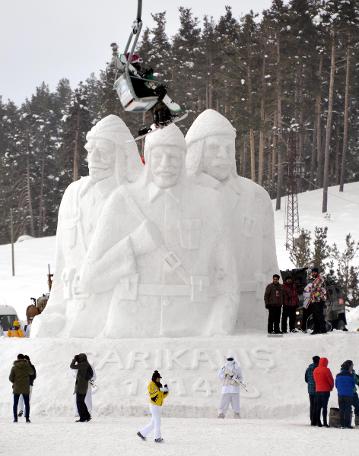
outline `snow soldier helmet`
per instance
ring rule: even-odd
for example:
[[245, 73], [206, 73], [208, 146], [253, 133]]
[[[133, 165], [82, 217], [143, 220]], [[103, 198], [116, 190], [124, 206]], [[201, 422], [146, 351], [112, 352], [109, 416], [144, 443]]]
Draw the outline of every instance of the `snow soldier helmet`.
[[122, 119], [115, 115], [112, 114], [105, 117], [95, 124], [95, 126], [87, 133], [86, 138], [87, 141], [98, 139], [104, 139], [111, 142], [115, 145], [115, 176], [119, 183], [123, 183], [124, 178], [130, 182], [132, 182], [136, 180], [141, 170], [141, 165], [137, 147], [133, 137], [130, 131]]
[[[236, 135], [236, 131], [228, 119], [218, 112], [212, 109], [207, 109], [200, 114], [194, 121], [186, 135], [187, 152], [186, 161], [186, 167], [189, 175], [196, 175], [202, 172], [201, 166], [206, 138], [216, 136], [225, 136], [230, 138], [235, 142]], [[233, 157], [233, 170], [236, 175], [235, 157]]]

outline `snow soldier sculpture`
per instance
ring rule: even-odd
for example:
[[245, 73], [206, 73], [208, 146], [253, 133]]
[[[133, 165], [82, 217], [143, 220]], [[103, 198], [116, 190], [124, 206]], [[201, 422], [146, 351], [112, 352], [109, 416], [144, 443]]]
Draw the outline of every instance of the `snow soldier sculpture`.
[[237, 175], [235, 156], [235, 145], [236, 131], [229, 121], [222, 115], [215, 110], [209, 109], [203, 112], [195, 119], [186, 136], [187, 150], [186, 165], [188, 176], [192, 177], [197, 184], [218, 190], [223, 198], [226, 214], [226, 225], [231, 228], [231, 238], [232, 250], [235, 254], [238, 278], [240, 302], [239, 329], [263, 329], [265, 317], [262, 302], [264, 286], [267, 282], [278, 269], [275, 246], [273, 211], [269, 195], [263, 188], [252, 181]]
[[102, 330], [106, 320], [109, 300], [98, 290], [99, 295], [90, 292], [79, 288], [79, 273], [84, 259], [102, 212], [105, 202], [114, 190], [122, 184], [135, 180], [139, 174], [142, 166], [140, 162], [136, 144], [128, 128], [120, 118], [114, 115], [109, 115], [98, 122], [86, 136], [87, 142], [85, 146], [88, 153], [89, 176], [83, 177], [69, 185], [64, 194], [60, 205], [56, 241], [56, 270], [49, 302], [43, 314], [34, 321], [31, 335], [49, 337], [58, 335], [76, 337], [94, 337]]
[[186, 147], [184, 136], [174, 124], [149, 134], [145, 142], [145, 168], [141, 178], [133, 185], [123, 186], [114, 192], [106, 204], [85, 263], [82, 278], [83, 287], [94, 293], [113, 290], [110, 309], [104, 335], [109, 338], [128, 337], [152, 337], [167, 336], [172, 337], [217, 334], [229, 334], [234, 331], [237, 314], [237, 300], [233, 298], [233, 277], [232, 264], [227, 241], [223, 234], [223, 219], [221, 215], [217, 192], [191, 184], [186, 177], [184, 167]]

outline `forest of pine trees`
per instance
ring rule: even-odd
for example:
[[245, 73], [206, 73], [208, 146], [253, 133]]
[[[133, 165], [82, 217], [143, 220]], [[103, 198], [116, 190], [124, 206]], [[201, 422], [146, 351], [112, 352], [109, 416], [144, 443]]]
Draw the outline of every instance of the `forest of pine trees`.
[[[237, 172], [263, 185], [280, 208], [280, 199], [287, 191], [288, 161], [300, 162], [303, 172], [298, 184], [298, 191], [324, 187], [324, 193], [329, 185], [340, 185], [343, 191], [344, 183], [359, 180], [359, 2], [355, 0], [291, 0], [287, 2], [273, 0], [272, 6], [259, 17], [252, 12], [240, 18], [234, 17], [230, 7], [225, 7], [223, 15], [216, 21], [209, 17], [197, 19], [188, 8], [179, 8], [180, 27], [173, 37], [166, 36], [166, 12], [153, 13], [153, 28], [144, 30], [139, 51], [147, 66], [152, 67], [168, 85], [170, 95], [190, 112], [187, 119], [179, 125], [184, 133], [198, 114], [206, 108], [216, 109], [230, 119], [237, 131]], [[84, 145], [86, 133], [96, 121], [109, 114], [117, 114], [127, 123], [134, 135], [143, 122], [150, 123], [150, 118], [124, 112], [112, 88], [113, 76], [106, 72], [106, 49], [104, 49], [104, 69], [91, 75], [74, 90], [67, 79], [60, 80], [54, 93], [43, 82], [21, 106], [0, 99], [0, 244], [10, 241], [10, 208], [13, 214], [15, 237], [25, 233], [34, 236], [54, 235], [56, 228], [58, 207], [65, 188], [73, 180], [87, 174]], [[323, 199], [323, 212], [327, 205]]]

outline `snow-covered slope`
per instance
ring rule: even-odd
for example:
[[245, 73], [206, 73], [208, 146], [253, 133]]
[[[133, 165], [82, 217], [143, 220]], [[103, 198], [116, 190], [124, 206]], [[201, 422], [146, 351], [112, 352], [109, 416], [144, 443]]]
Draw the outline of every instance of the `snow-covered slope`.
[[[15, 263], [16, 273], [15, 277], [11, 277], [11, 250], [10, 245], [0, 245], [0, 299], [4, 299], [16, 308], [19, 314], [20, 318], [24, 319], [26, 306], [30, 304], [30, 297], [37, 297], [47, 291], [47, 265], [50, 264], [53, 271], [54, 267], [55, 237], [33, 239], [17, 242], [15, 246]], [[328, 226], [328, 238], [330, 243], [336, 242], [339, 247], [343, 247], [346, 234], [352, 233], [354, 239], [359, 240], [359, 182], [346, 184], [344, 193], [339, 193], [338, 187], [330, 187], [329, 192], [329, 216], [324, 216], [321, 212], [321, 206], [322, 190], [317, 190], [300, 194], [299, 199], [300, 223], [301, 227], [313, 231], [315, 226]], [[293, 267], [288, 257], [285, 247], [285, 198], [282, 198], [282, 211], [275, 211], [275, 222], [277, 251], [280, 269], [284, 269]]]
[[[354, 239], [359, 241], [359, 182], [346, 184], [342, 193], [339, 192], [339, 186], [330, 187], [328, 201], [328, 214], [321, 214], [322, 199], [323, 189], [303, 193], [298, 196], [300, 228], [310, 230], [313, 234], [315, 226], [328, 227], [328, 240], [329, 244], [336, 243], [341, 250], [344, 247], [346, 234], [351, 233]], [[275, 211], [275, 227], [277, 252], [280, 268], [284, 269], [293, 267], [285, 250], [286, 232], [285, 228], [286, 220], [286, 199], [282, 197], [282, 209], [279, 211]], [[275, 209], [275, 201], [273, 201], [273, 206]]]

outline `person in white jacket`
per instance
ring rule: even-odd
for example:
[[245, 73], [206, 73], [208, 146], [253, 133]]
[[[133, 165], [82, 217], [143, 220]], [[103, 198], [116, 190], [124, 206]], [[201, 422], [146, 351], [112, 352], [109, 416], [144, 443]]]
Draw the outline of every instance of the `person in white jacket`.
[[218, 418], [225, 418], [226, 413], [230, 404], [233, 410], [235, 418], [240, 418], [240, 384], [243, 380], [242, 373], [239, 363], [235, 359], [233, 355], [228, 355], [226, 362], [219, 372], [218, 375], [222, 382], [222, 386], [221, 399], [218, 412]]

